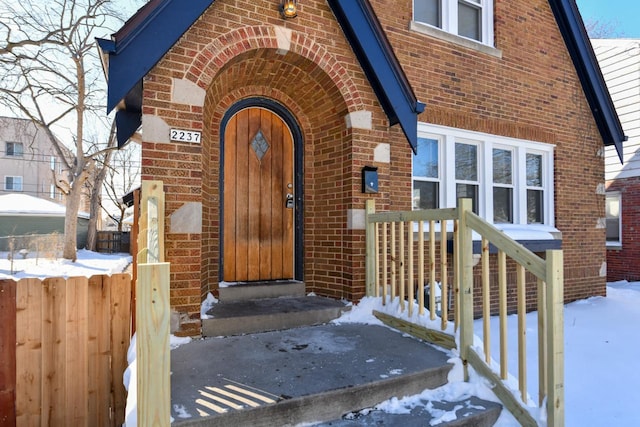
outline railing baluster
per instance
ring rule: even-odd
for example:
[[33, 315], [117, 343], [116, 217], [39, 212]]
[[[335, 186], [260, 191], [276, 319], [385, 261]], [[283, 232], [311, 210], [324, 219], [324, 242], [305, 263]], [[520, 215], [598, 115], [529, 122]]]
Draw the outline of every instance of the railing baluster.
[[382, 223], [382, 237], [383, 241], [382, 244], [383, 260], [382, 273], [383, 277], [382, 282], [383, 290], [382, 288], [383, 300], [383, 305], [386, 305], [387, 300], [388, 274], [388, 254], [387, 252], [388, 248], [387, 233], [388, 223], [384, 222], [386, 223]]
[[527, 398], [527, 383], [526, 360], [526, 311], [525, 274], [525, 268], [519, 264], [517, 266], [517, 291], [518, 331], [518, 372], [519, 388], [523, 402], [526, 402]]
[[429, 293], [430, 320], [435, 320], [436, 316], [436, 295], [435, 289], [436, 285], [435, 280], [435, 266], [436, 262], [435, 257], [435, 221], [431, 220], [429, 224]]
[[441, 330], [446, 330], [448, 319], [448, 285], [447, 254], [447, 220], [441, 220], [440, 248], [441, 260], [440, 259], [441, 269]]
[[499, 250], [498, 254], [499, 298], [500, 348], [500, 375], [502, 379], [507, 379], [508, 372], [507, 353], [507, 288], [506, 265], [506, 255], [503, 251]]
[[400, 270], [399, 283], [399, 289], [400, 307], [402, 312], [404, 312], [405, 306], [405, 239], [404, 222], [401, 221], [399, 224], [399, 232], [400, 236], [399, 243], [399, 247], [400, 256], [399, 263]]
[[458, 331], [460, 319], [460, 284], [459, 267], [460, 263], [459, 254], [460, 247], [459, 246], [459, 220], [454, 220], [454, 230], [453, 243], [454, 247], [453, 254], [453, 287], [454, 309], [454, 330]]
[[483, 336], [485, 361], [490, 364], [491, 363], [490, 338], [490, 283], [489, 254], [489, 242], [485, 237], [482, 240], [482, 296], [483, 304], [482, 308], [483, 316]]
[[547, 384], [547, 350], [547, 331], [546, 324], [547, 320], [546, 315], [546, 283], [539, 278], [537, 281], [537, 305], [538, 327], [538, 355], [539, 387], [539, 405], [542, 405], [546, 396]]
[[424, 272], [425, 268], [424, 263], [424, 221], [419, 221], [418, 232], [419, 236], [418, 237], [419, 242], [418, 255], [419, 272], [418, 277], [418, 296], [419, 314], [424, 316], [424, 284], [425, 276]]
[[398, 260], [396, 248], [396, 226], [395, 222], [390, 222], [391, 230], [391, 295], [392, 301], [397, 295], [396, 289], [397, 281], [396, 283], [397, 267], [397, 260]]
[[379, 223], [376, 222], [374, 227], [375, 239], [375, 297], [378, 298], [380, 297], [380, 242]]
[[411, 318], [413, 313], [414, 297], [414, 243], [413, 222], [409, 220], [408, 225], [408, 281], [407, 285], [408, 295], [408, 314]]

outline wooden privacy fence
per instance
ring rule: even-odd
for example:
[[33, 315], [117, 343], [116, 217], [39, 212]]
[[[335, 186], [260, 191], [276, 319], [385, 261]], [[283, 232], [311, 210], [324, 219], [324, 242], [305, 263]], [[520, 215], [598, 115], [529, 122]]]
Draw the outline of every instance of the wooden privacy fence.
[[126, 399], [122, 377], [127, 365], [127, 352], [130, 341], [130, 296], [131, 278], [127, 273], [109, 276], [38, 279], [0, 280], [0, 380], [0, 426], [119, 426], [123, 424]]
[[[523, 402], [527, 402], [526, 300], [525, 273], [529, 272], [537, 278], [538, 344], [538, 403], [547, 413], [547, 426], [564, 426], [563, 289], [563, 259], [561, 250], [548, 250], [542, 259], [473, 213], [470, 199], [460, 199], [458, 208], [430, 210], [376, 213], [373, 199], [367, 202], [366, 229], [366, 277], [367, 295], [381, 297], [385, 304], [389, 298], [398, 299], [400, 308], [412, 317], [415, 304], [420, 315], [425, 311], [425, 283], [427, 288], [429, 315], [432, 320], [441, 318], [441, 330], [446, 330], [448, 319], [453, 318], [460, 345], [459, 352], [465, 368], [465, 379], [468, 379], [467, 364], [491, 381], [495, 393], [523, 426], [536, 426], [537, 422], [530, 414]], [[507, 258], [516, 263], [518, 335], [518, 397], [502, 382], [508, 378], [507, 329]], [[479, 260], [481, 277], [482, 297], [479, 303], [483, 320], [483, 349], [479, 355], [474, 346], [474, 291], [473, 268]], [[494, 372], [491, 365], [489, 322], [491, 302], [497, 298], [499, 307], [500, 372]], [[489, 252], [490, 244], [497, 248], [498, 295], [490, 295]], [[473, 232], [480, 236], [482, 251], [477, 257], [473, 252]], [[422, 337], [434, 337], [441, 342], [453, 343], [452, 339], [442, 339], [442, 333], [422, 332]], [[418, 330], [415, 325], [402, 325], [405, 330]], [[397, 325], [401, 324], [398, 319], [387, 320]], [[448, 264], [453, 269], [448, 275]], [[448, 276], [454, 279], [448, 284]], [[447, 310], [453, 308], [453, 315]]]

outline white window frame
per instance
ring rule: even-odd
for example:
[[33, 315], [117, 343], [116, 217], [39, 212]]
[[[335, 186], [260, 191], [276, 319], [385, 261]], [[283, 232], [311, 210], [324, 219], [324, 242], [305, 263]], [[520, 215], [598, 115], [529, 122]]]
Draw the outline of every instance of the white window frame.
[[[442, 155], [443, 144], [442, 137], [435, 135], [434, 137], [422, 135], [422, 139], [429, 139], [437, 141], [438, 161], [438, 172], [437, 177], [433, 178], [434, 177], [416, 176], [414, 178], [412, 173], [412, 208], [416, 209], [414, 202], [415, 190], [414, 186], [414, 182], [418, 181], [421, 182], [432, 182], [437, 184], [438, 188], [438, 199], [437, 203], [439, 208], [442, 200], [441, 197], [443, 186], [443, 177], [441, 167], [443, 153]], [[412, 171], [413, 169], [413, 161], [414, 157], [412, 157]]]
[[[435, 26], [417, 19], [415, 15], [415, 7], [413, 9], [412, 24], [425, 25], [429, 27], [436, 28], [461, 38], [494, 47], [494, 28], [493, 23], [494, 19], [494, 9], [493, 0], [438, 0], [440, 3], [440, 26]], [[467, 4], [480, 10], [480, 23], [481, 27], [480, 32], [480, 40], [463, 36], [458, 34], [458, 6], [460, 2]], [[414, 2], [422, 0], [413, 0]]]
[[[554, 145], [540, 142], [512, 138], [424, 123], [418, 123], [418, 137], [423, 138], [437, 139], [441, 141], [439, 148], [439, 172], [440, 176], [439, 207], [444, 208], [457, 207], [456, 193], [455, 154], [455, 142], [478, 144], [478, 178], [479, 192], [478, 209], [479, 215], [489, 222], [493, 224], [493, 164], [491, 160], [493, 155], [493, 148], [507, 149], [512, 151], [513, 225], [518, 226], [544, 226], [555, 227], [555, 222], [553, 161]], [[527, 204], [526, 157], [527, 153], [542, 155], [543, 193], [543, 224], [527, 224]], [[507, 227], [512, 224], [498, 224]]]
[[[606, 191], [606, 203], [609, 204], [609, 198], [617, 197], [618, 207], [618, 213], [617, 217], [618, 221], [618, 241], [608, 241], [605, 236], [606, 246], [615, 247], [621, 247], [623, 238], [622, 233], [622, 196], [620, 192], [616, 191]], [[605, 226], [610, 217], [605, 214]]]
[[[511, 190], [512, 200], [511, 212], [512, 222], [508, 223], [514, 223], [519, 214], [519, 204], [515, 201], [518, 196], [517, 186], [518, 172], [515, 146], [503, 145], [496, 143], [495, 142], [489, 150], [485, 149], [486, 154], [492, 157], [487, 158], [491, 160], [491, 165], [488, 166], [491, 168], [490, 178], [491, 178], [489, 190], [489, 182], [487, 185], [487, 195], [490, 199], [491, 213], [493, 219], [494, 210], [493, 206], [494, 190], [496, 188], [505, 188]], [[494, 150], [498, 150], [509, 151], [511, 154], [511, 183], [497, 183], [494, 181], [493, 160]]]
[[[6, 143], [5, 141], [5, 156], [8, 157], [23, 157], [24, 155], [24, 144], [20, 142], [7, 141]], [[20, 154], [15, 154], [15, 146], [20, 146], [21, 150]], [[9, 145], [11, 144], [14, 146], [12, 154], [9, 154]]]
[[[6, 175], [8, 176], [4, 176], [4, 189], [5, 191], [9, 191], [22, 192], [23, 190], [23, 180], [22, 176], [12, 176]], [[8, 184], [7, 179], [12, 177], [12, 181], [11, 188], [9, 188], [7, 184]], [[19, 189], [15, 188], [16, 184], [16, 180], [19, 181]]]

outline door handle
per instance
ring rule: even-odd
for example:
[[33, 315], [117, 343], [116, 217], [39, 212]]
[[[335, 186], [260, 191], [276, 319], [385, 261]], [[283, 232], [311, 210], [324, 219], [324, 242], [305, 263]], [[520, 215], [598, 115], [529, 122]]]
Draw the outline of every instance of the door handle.
[[285, 205], [287, 209], [293, 209], [294, 207], [294, 198], [293, 194], [287, 192]]

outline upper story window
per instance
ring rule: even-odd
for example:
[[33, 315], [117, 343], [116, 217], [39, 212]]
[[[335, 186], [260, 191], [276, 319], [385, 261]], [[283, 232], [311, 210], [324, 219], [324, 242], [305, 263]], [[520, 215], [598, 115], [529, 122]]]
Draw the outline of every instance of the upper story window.
[[4, 183], [4, 190], [9, 191], [22, 191], [22, 177], [20, 176], [5, 176]]
[[23, 145], [22, 143], [14, 142], [6, 142], [5, 145], [5, 150], [6, 156], [10, 156], [21, 157], [23, 156]]
[[414, 0], [413, 19], [414, 21], [435, 27], [452, 34], [474, 40], [487, 45], [493, 46], [493, 0]]
[[495, 224], [539, 224], [553, 226], [553, 146], [548, 144], [420, 123], [418, 134], [418, 154], [413, 159], [413, 209], [430, 209], [456, 206], [458, 198], [471, 198], [474, 213]]
[[55, 172], [56, 160], [57, 159], [53, 156], [51, 156], [50, 159], [50, 166], [51, 170]]
[[606, 242], [607, 246], [622, 246], [622, 239], [621, 202], [621, 194], [618, 192], [606, 192], [606, 203], [605, 207], [606, 213]]

